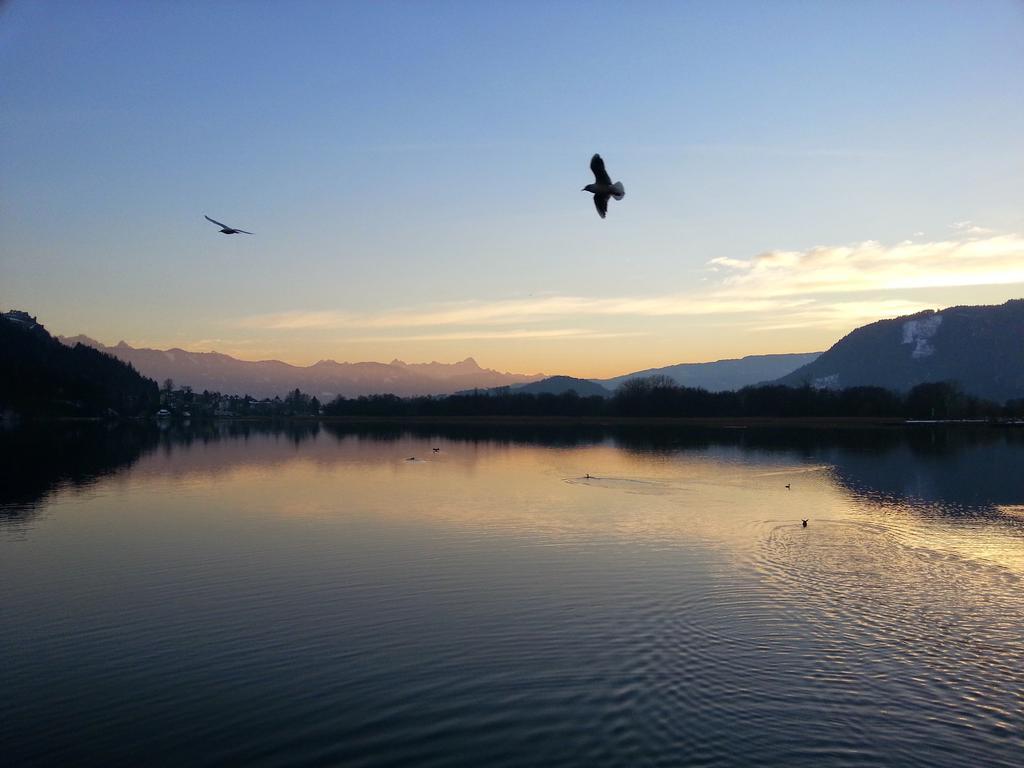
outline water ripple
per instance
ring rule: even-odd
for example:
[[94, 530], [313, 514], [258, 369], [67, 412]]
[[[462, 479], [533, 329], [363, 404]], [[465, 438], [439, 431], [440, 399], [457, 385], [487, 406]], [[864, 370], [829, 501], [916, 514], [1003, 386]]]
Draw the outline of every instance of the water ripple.
[[[140, 470], [67, 489], [46, 480], [37, 512], [16, 519], [0, 543], [0, 746], [11, 765], [368, 766], [904, 766], [1017, 765], [1024, 750], [1024, 599], [1021, 595], [1021, 495], [1007, 489], [997, 507], [956, 507], [858, 490], [812, 453], [806, 436], [792, 449], [692, 446], [621, 450], [604, 442], [579, 446], [444, 442], [440, 460], [432, 460], [436, 438], [402, 436], [398, 444], [310, 439], [298, 446], [254, 434], [249, 440], [149, 454]], [[859, 445], [844, 459], [860, 479], [873, 459]], [[602, 477], [579, 477], [582, 468], [601, 468]]]

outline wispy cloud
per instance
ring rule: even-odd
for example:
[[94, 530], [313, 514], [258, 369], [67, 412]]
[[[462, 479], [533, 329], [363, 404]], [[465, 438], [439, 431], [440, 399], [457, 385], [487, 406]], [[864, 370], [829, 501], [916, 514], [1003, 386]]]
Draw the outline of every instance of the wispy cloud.
[[806, 302], [801, 299], [750, 299], [745, 297], [681, 294], [659, 296], [604, 298], [565, 296], [503, 300], [490, 302], [474, 301], [362, 314], [339, 311], [294, 311], [250, 316], [239, 321], [238, 325], [246, 328], [268, 330], [327, 330], [373, 328], [397, 328], [470, 325], [502, 325], [539, 322], [563, 317], [633, 316], [650, 317], [747, 313], [796, 307]]
[[899, 299], [883, 299], [868, 301], [816, 302], [787, 313], [776, 319], [769, 319], [758, 323], [752, 330], [760, 332], [766, 332], [813, 327], [844, 328], [852, 328], [881, 319], [913, 314], [934, 308], [930, 303]]
[[892, 245], [872, 241], [840, 246], [822, 246], [803, 251], [769, 251], [747, 259], [715, 258], [708, 263], [710, 267], [728, 273], [719, 288], [722, 295], [742, 295], [750, 297], [774, 297], [871, 291], [885, 291], [940, 287], [1004, 284], [1024, 282], [1024, 237], [1009, 234], [984, 237], [964, 237], [933, 242], [906, 241]]
[[642, 332], [625, 332], [619, 333], [603, 332], [577, 328], [540, 330], [519, 329], [503, 331], [472, 331], [429, 334], [362, 336], [347, 338], [346, 341], [360, 343], [370, 343], [420, 341], [501, 340], [514, 339], [553, 340], [570, 338], [575, 339], [606, 339], [642, 336]]
[[986, 227], [980, 226], [969, 220], [966, 220], [953, 223], [950, 227], [959, 233], [976, 236], [981, 235], [993, 234], [994, 230]]
[[[818, 247], [800, 251], [771, 250], [746, 259], [718, 257], [706, 263], [710, 278], [697, 283], [690, 292], [640, 296], [598, 297], [555, 295], [486, 301], [478, 300], [360, 312], [336, 310], [295, 310], [240, 318], [234, 325], [252, 331], [343, 331], [348, 342], [360, 342], [586, 338], [615, 338], [626, 334], [597, 330], [581, 327], [580, 320], [610, 318], [710, 317], [760, 330], [818, 327], [847, 328], [876, 319], [913, 313], [929, 307], [905, 292], [925, 288], [1024, 283], [1024, 238], [1015, 234], [977, 234], [971, 221], [956, 223], [957, 237], [936, 241], [909, 240], [889, 245], [874, 241]], [[849, 297], [859, 293], [876, 295], [861, 300]]]

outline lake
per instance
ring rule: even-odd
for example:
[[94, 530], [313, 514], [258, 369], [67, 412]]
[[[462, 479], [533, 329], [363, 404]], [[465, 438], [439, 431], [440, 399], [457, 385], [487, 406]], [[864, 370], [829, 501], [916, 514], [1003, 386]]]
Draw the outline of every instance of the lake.
[[305, 424], [280, 427], [228, 423], [201, 427], [131, 428], [84, 424], [0, 432], [0, 754], [5, 765], [330, 766], [904, 766], [1021, 765], [1024, 743], [1024, 429], [809, 429], [362, 427]]

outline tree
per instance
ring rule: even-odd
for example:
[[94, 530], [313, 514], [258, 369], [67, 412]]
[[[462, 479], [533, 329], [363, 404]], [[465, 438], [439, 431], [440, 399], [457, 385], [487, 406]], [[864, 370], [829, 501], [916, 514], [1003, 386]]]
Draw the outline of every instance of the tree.
[[920, 419], [944, 419], [957, 417], [962, 415], [963, 395], [958, 385], [952, 382], [933, 382], [916, 385], [909, 393], [907, 397], [907, 410], [912, 417]]

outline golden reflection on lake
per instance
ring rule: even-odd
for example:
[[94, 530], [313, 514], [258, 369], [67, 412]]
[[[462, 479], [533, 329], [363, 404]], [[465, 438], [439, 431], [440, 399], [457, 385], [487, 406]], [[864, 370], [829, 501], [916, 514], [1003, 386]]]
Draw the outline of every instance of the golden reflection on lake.
[[834, 765], [895, 764], [960, 765], [968, 752], [984, 765], [1016, 765], [1024, 747], [1024, 487], [1008, 468], [1024, 460], [1024, 443], [1016, 433], [823, 430], [664, 430], [282, 427], [219, 425], [203, 431], [124, 431], [77, 425], [71, 432], [0, 434], [12, 467], [0, 488], [0, 686], [0, 737], [16, 764], [88, 764], [95, 754], [119, 764], [199, 764], [520, 765], [535, 762], [540, 748], [548, 764], [630, 766], [647, 763]]

